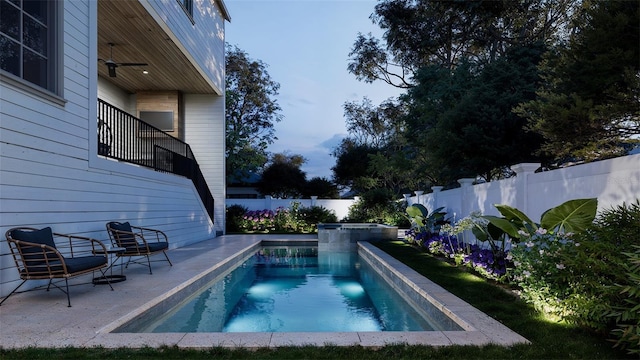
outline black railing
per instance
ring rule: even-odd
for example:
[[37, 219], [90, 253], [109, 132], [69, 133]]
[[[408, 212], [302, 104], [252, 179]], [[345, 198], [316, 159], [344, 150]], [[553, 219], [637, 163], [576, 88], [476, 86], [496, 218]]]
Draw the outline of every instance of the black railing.
[[203, 175], [189, 145], [182, 141], [106, 102], [98, 99], [98, 154], [110, 158], [151, 168], [157, 171], [171, 173], [186, 177], [192, 180], [209, 215], [210, 219], [214, 221], [214, 200]]

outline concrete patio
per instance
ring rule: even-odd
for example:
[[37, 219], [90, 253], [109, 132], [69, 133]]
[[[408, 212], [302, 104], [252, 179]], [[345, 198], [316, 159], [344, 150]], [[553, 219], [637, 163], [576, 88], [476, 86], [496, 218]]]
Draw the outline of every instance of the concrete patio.
[[[147, 267], [133, 265], [124, 271], [127, 281], [112, 284], [114, 292], [106, 285], [92, 285], [90, 275], [71, 280], [71, 307], [67, 307], [67, 296], [56, 288], [48, 292], [43, 290], [29, 291], [11, 296], [0, 308], [0, 348], [44, 347], [90, 347], [101, 346], [107, 348], [177, 346], [181, 348], [240, 347], [246, 348], [315, 345], [321, 346], [328, 344], [343, 346], [355, 345], [377, 347], [395, 343], [419, 344], [441, 346], [456, 344], [479, 345], [494, 343], [505, 345], [527, 342], [527, 340], [437, 286], [400, 263], [393, 263], [402, 275], [415, 280], [421, 291], [431, 292], [451, 311], [456, 313], [473, 327], [467, 331], [394, 332], [292, 333], [115, 333], [110, 332], [169, 295], [183, 288], [188, 281], [210, 271], [225, 259], [251, 249], [262, 240], [282, 239], [291, 240], [317, 240], [316, 235], [226, 235], [177, 249], [173, 249], [168, 252], [173, 264], [171, 268], [166, 261], [153, 263], [153, 275], [149, 275]], [[164, 259], [163, 255], [156, 255], [152, 260]], [[384, 261], [395, 262], [390, 256]], [[116, 268], [114, 274], [121, 270]]]

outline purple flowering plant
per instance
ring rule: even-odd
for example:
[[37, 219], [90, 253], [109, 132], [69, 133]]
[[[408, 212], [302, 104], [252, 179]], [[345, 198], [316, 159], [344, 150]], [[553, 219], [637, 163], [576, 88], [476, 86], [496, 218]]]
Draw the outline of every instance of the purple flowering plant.
[[482, 219], [479, 214], [474, 213], [452, 224], [448, 222], [441, 225], [436, 233], [424, 227], [414, 227], [407, 232], [405, 239], [411, 243], [424, 249], [430, 253], [453, 260], [458, 265], [465, 265], [487, 278], [501, 280], [506, 276], [508, 263], [508, 254], [503, 245], [496, 246], [496, 242], [479, 242], [475, 239], [464, 239], [469, 231], [477, 232], [477, 228], [487, 227], [488, 222]]
[[272, 210], [267, 209], [263, 210], [255, 210], [247, 211], [244, 215], [241, 224], [241, 229], [248, 231], [267, 231], [273, 228], [274, 226], [275, 213]]

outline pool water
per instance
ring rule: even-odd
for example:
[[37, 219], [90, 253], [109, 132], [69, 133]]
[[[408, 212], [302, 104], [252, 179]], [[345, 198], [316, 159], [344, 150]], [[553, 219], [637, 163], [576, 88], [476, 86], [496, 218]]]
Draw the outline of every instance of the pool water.
[[141, 332], [343, 332], [460, 330], [452, 321], [437, 322], [413, 306], [399, 294], [354, 251], [318, 251], [318, 247], [264, 247], [232, 271], [182, 302], [159, 318], [147, 324]]

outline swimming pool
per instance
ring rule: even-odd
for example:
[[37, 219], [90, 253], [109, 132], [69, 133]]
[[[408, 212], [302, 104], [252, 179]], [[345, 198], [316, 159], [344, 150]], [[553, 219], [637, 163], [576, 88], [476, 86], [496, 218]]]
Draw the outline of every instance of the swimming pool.
[[[288, 346], [322, 345], [377, 347], [390, 344], [427, 345], [433, 346], [497, 344], [507, 346], [529, 342], [525, 338], [512, 331], [496, 320], [479, 311], [367, 241], [359, 241], [356, 246], [359, 255], [370, 259], [377, 272], [388, 278], [398, 288], [417, 303], [428, 302], [440, 310], [462, 327], [461, 331], [393, 331], [371, 332], [311, 332], [195, 333], [135, 333], [128, 328], [147, 316], [160, 316], [240, 261], [253, 253], [261, 247], [293, 242], [301, 246], [321, 244], [311, 236], [292, 237], [276, 236], [248, 236], [228, 235], [213, 240], [214, 246], [202, 244], [184, 252], [176, 251], [172, 259], [182, 257], [184, 265], [167, 269], [167, 276], [172, 272], [178, 278], [183, 271], [188, 271], [190, 277], [179, 283], [169, 282], [155, 297], [146, 298], [135, 307], [128, 307], [96, 331], [97, 336], [91, 344], [105, 346], [122, 346], [123, 342], [131, 346], [173, 346], [204, 349], [214, 346], [254, 348]], [[124, 302], [129, 303], [130, 298], [124, 297]]]
[[229, 273], [219, 276], [206, 286], [160, 316], [139, 320], [135, 326], [128, 327], [128, 331], [157, 333], [172, 332], [347, 332], [360, 331], [458, 331], [463, 328], [428, 302], [426, 308], [417, 305], [409, 298], [401, 294], [362, 257], [355, 251], [336, 251], [315, 247], [279, 246], [275, 247], [264, 247], [256, 252]]

